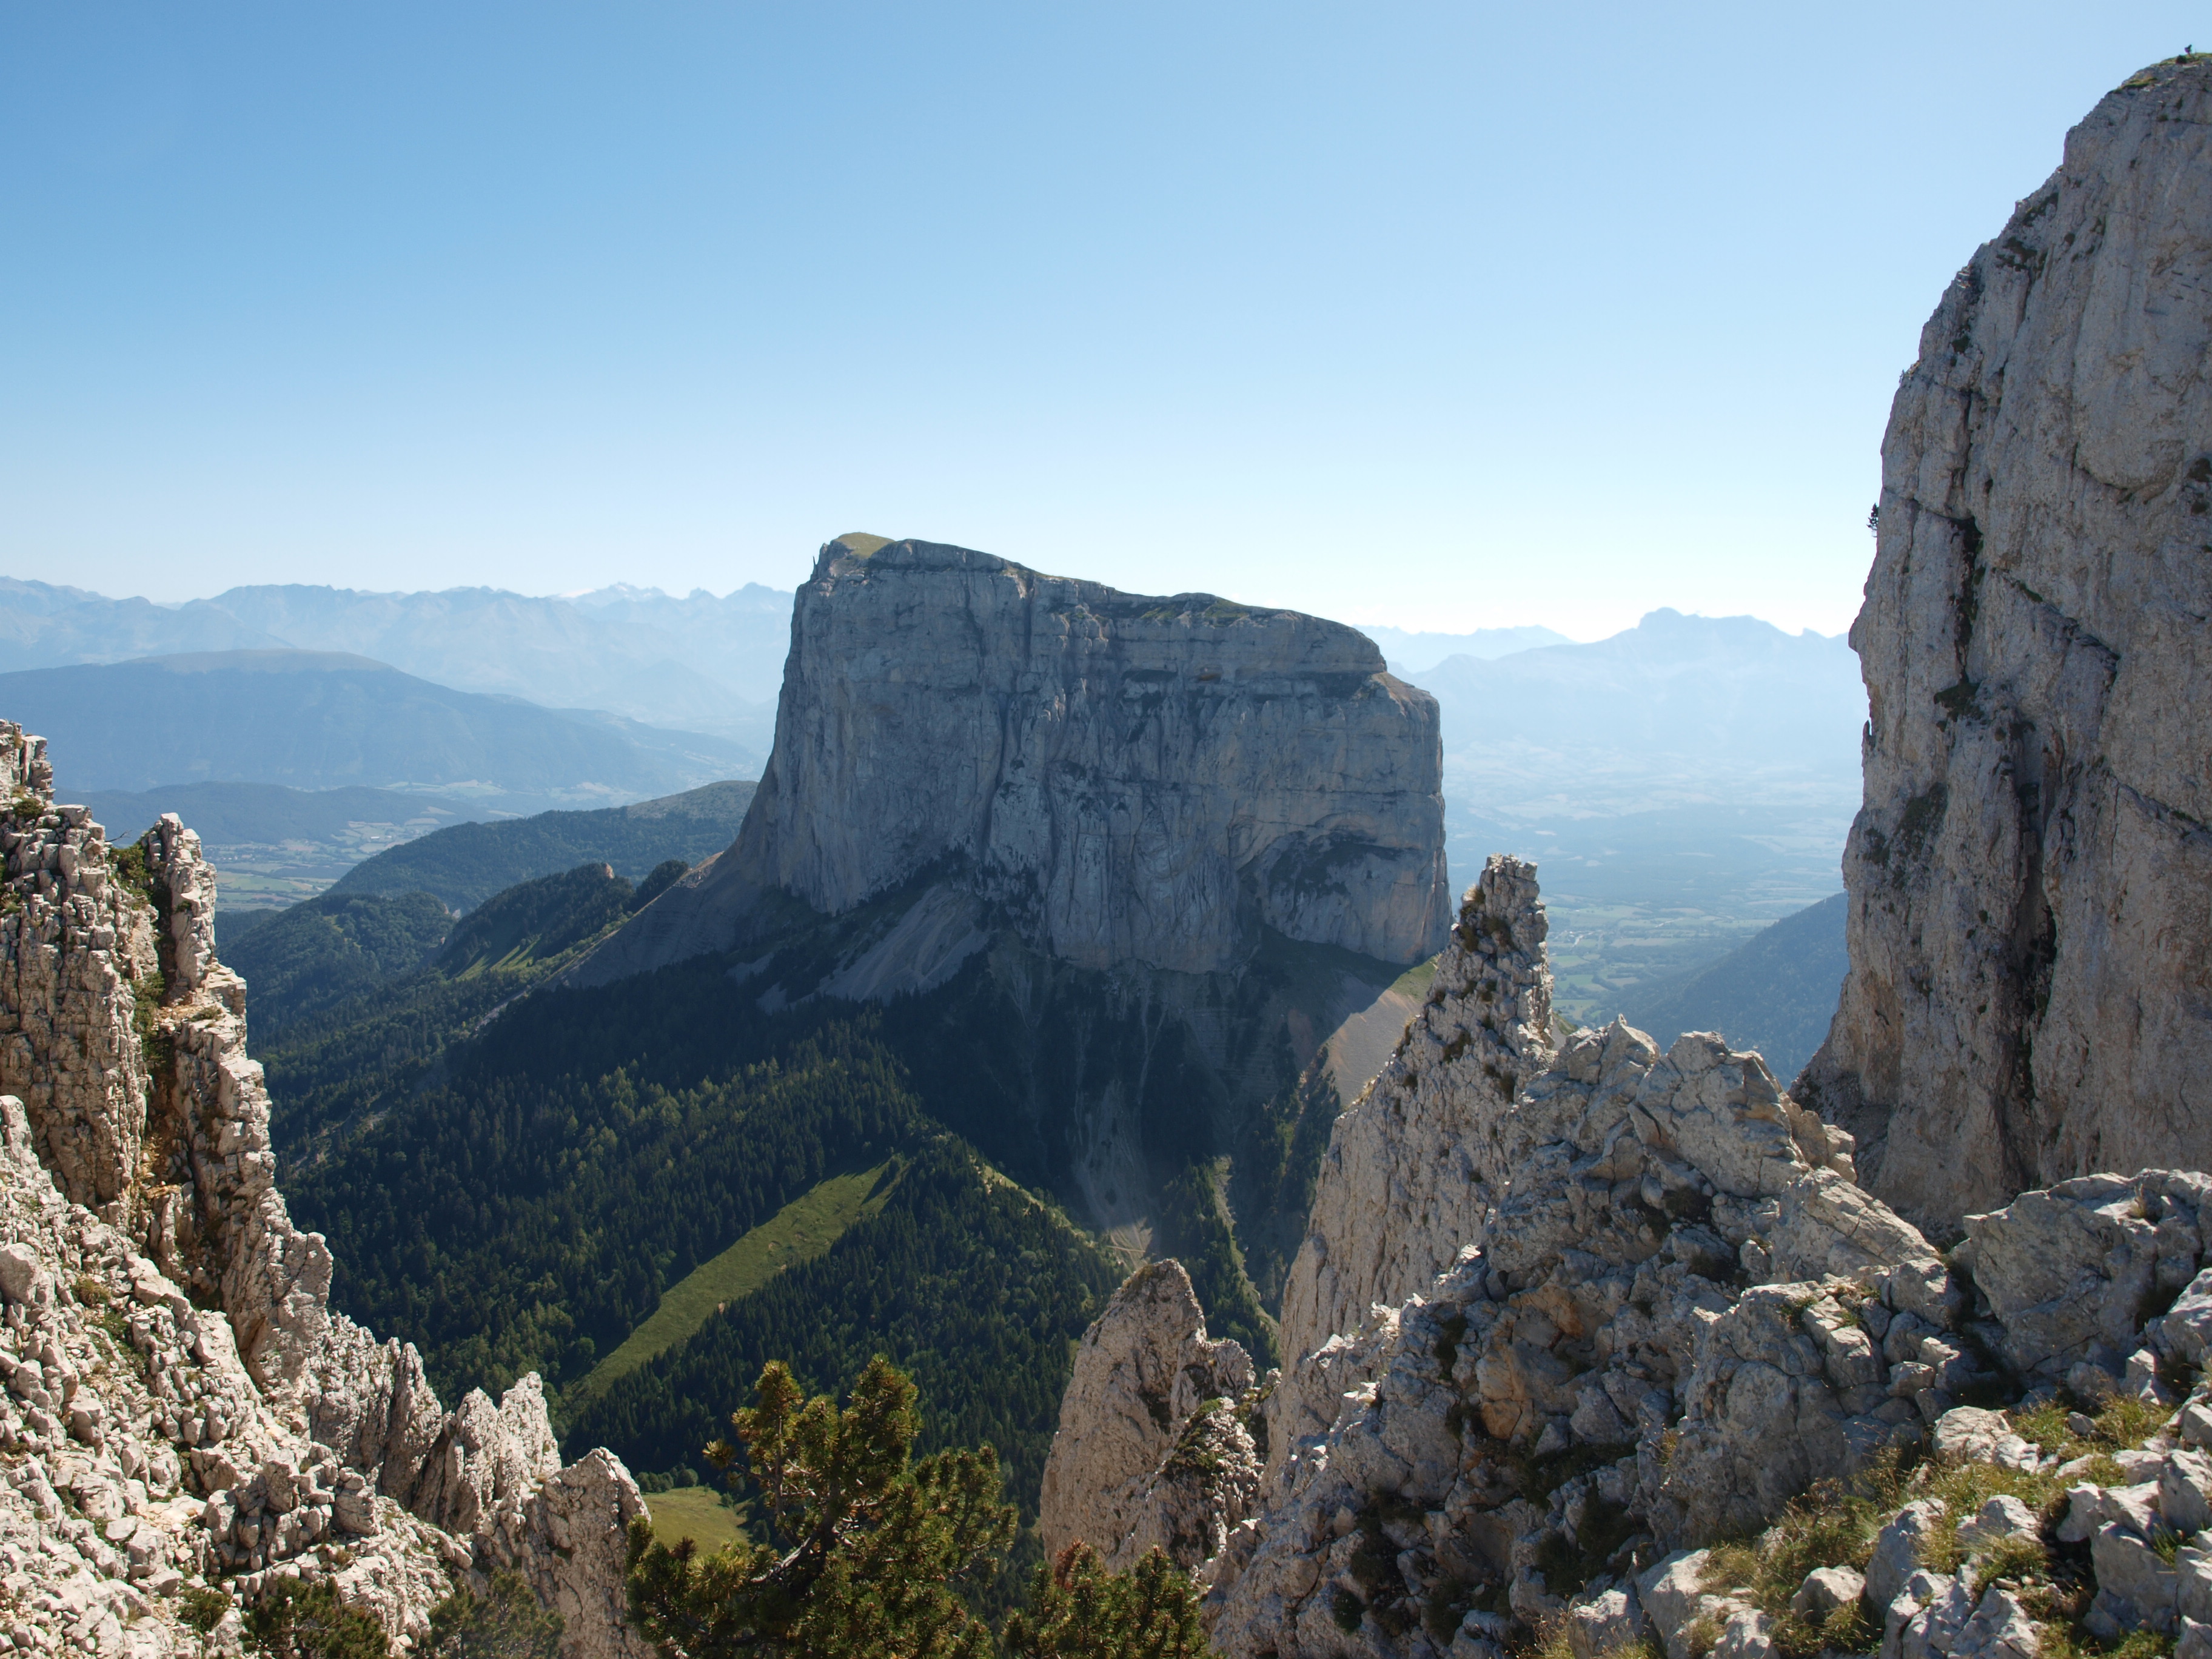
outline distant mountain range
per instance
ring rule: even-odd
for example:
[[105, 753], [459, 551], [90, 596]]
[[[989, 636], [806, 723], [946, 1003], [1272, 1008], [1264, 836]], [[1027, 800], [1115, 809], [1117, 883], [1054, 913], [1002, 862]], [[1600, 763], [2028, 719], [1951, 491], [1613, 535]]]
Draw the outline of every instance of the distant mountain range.
[[1607, 641], [1547, 646], [1488, 659], [1457, 654], [1411, 677], [1441, 704], [1449, 856], [1455, 885], [1465, 884], [1490, 852], [1512, 852], [1538, 862], [1553, 921], [1553, 965], [1562, 1008], [1581, 1020], [1607, 1018], [1645, 984], [1674, 979], [1712, 963], [1764, 927], [1798, 911], [1838, 887], [1842, 843], [1860, 799], [1859, 734], [1868, 710], [1856, 659], [1844, 638], [1786, 632], [1751, 617], [1707, 618], [1662, 609]]
[[1404, 679], [1422, 673], [1450, 658], [1462, 655], [1486, 659], [1541, 647], [1574, 643], [1567, 636], [1547, 627], [1534, 625], [1481, 629], [1468, 633], [1412, 632], [1391, 627], [1357, 625], [1383, 653], [1392, 673]]
[[457, 823], [391, 848], [356, 866], [334, 884], [333, 894], [389, 895], [427, 890], [454, 911], [468, 910], [518, 883], [560, 873], [586, 862], [605, 863], [624, 879], [641, 880], [667, 859], [694, 865], [725, 849], [735, 837], [756, 789], [752, 781], [720, 781], [673, 796], [593, 811], [556, 811], [507, 822]]
[[52, 741], [58, 788], [66, 798], [100, 791], [143, 791], [183, 781], [278, 783], [305, 790], [362, 786], [434, 793], [511, 812], [617, 803], [757, 772], [758, 757], [738, 744], [708, 735], [659, 730], [597, 710], [564, 711], [435, 684], [362, 657], [331, 653], [266, 650], [193, 653], [0, 674], [0, 710]]
[[361, 654], [453, 689], [522, 697], [550, 707], [599, 708], [647, 724], [719, 735], [765, 754], [788, 639], [792, 594], [750, 584], [720, 599], [701, 589], [682, 599], [622, 586], [568, 598], [537, 598], [486, 587], [391, 594], [302, 585], [242, 586], [173, 608], [33, 581], [0, 579], [0, 671], [117, 661], [145, 655], [257, 649], [295, 649]]
[[[623, 584], [555, 599], [481, 588], [390, 594], [297, 585], [240, 587], [173, 608], [33, 581], [0, 580], [0, 668], [61, 672], [152, 653], [294, 650], [367, 656], [396, 668], [385, 699], [262, 698], [277, 681], [244, 682], [224, 721], [125, 718], [118, 702], [96, 732], [62, 745], [64, 790], [141, 789], [207, 780], [388, 787], [436, 795], [456, 817], [488, 818], [672, 793], [712, 780], [757, 777], [766, 753], [790, 630], [792, 594], [759, 586], [679, 597]], [[1612, 639], [1580, 645], [1540, 626], [1442, 632], [1368, 627], [1395, 673], [1433, 692], [1442, 707], [1449, 859], [1462, 886], [1490, 851], [1516, 851], [1543, 866], [1563, 1007], [1584, 1018], [1611, 1012], [1638, 986], [1700, 968], [1834, 888], [1843, 836], [1858, 799], [1857, 735], [1866, 711], [1855, 658], [1841, 638], [1784, 632], [1752, 617], [1708, 618], [1660, 610]], [[383, 807], [291, 854], [236, 842], [216, 854], [237, 900], [267, 904], [318, 892], [349, 863], [429, 827]], [[0, 708], [59, 738], [82, 711], [68, 685], [0, 675]], [[311, 678], [332, 685], [327, 653]], [[474, 692], [484, 705], [441, 702]]]

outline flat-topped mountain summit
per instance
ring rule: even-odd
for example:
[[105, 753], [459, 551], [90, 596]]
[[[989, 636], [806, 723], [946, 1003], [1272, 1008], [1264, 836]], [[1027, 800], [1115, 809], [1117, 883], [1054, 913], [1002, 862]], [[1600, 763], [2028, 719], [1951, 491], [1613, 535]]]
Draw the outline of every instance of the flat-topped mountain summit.
[[1438, 714], [1434, 699], [1389, 676], [1379, 650], [1356, 629], [1296, 612], [1248, 607], [1204, 594], [1139, 597], [949, 544], [854, 538], [827, 543], [797, 600], [772, 758], [734, 848], [659, 901], [585, 966], [586, 983], [607, 980], [766, 936], [779, 894], [836, 917], [932, 872], [927, 937], [907, 940], [896, 988], [911, 988], [980, 942], [987, 908], [1048, 956], [1079, 966], [1218, 972], [1248, 957], [1265, 932], [1407, 964], [1440, 948], [1449, 911], [1444, 866]]

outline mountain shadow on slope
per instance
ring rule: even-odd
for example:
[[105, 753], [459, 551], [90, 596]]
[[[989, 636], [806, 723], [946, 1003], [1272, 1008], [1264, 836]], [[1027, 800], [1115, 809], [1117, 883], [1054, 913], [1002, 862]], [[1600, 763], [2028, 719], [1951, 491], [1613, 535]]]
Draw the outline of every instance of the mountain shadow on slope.
[[727, 848], [741, 825], [757, 786], [750, 781], [722, 781], [669, 796], [606, 809], [548, 811], [518, 819], [453, 824], [366, 859], [335, 882], [332, 892], [371, 894], [421, 890], [434, 894], [455, 911], [467, 911], [516, 883], [567, 871], [586, 862], [603, 862], [632, 881], [641, 881], [671, 859], [695, 866]]
[[1721, 1033], [1733, 1048], [1757, 1050], [1778, 1078], [1795, 1078], [1826, 1038], [1849, 964], [1844, 935], [1849, 897], [1841, 892], [1769, 927], [1717, 962], [1689, 975], [1638, 988], [1623, 1004], [1622, 1015], [1666, 1048], [1684, 1030]]
[[298, 1157], [304, 1145], [392, 1099], [405, 1097], [434, 1072], [445, 1050], [504, 1005], [538, 984], [632, 911], [639, 890], [600, 863], [511, 887], [455, 923], [434, 895], [331, 894], [291, 908], [244, 934], [230, 950], [252, 992], [250, 1050], [264, 1066], [272, 1096], [272, 1138], [281, 1157]]

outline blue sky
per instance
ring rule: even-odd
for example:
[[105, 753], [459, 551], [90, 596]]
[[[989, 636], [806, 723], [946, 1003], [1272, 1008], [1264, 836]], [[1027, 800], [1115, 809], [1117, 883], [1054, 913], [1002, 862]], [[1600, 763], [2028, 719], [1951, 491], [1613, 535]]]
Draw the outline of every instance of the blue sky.
[[0, 0], [0, 571], [172, 600], [261, 580], [380, 587], [793, 585], [824, 537], [849, 528], [953, 540], [1140, 591], [1198, 589], [1407, 628], [1540, 623], [1594, 638], [1660, 605], [1839, 631], [1856, 608], [1887, 400], [1947, 279], [2057, 163], [2064, 130], [2136, 66], [2212, 35], [2202, 9], [2166, 5], [1620, 6], [998, 4], [41, 4]]

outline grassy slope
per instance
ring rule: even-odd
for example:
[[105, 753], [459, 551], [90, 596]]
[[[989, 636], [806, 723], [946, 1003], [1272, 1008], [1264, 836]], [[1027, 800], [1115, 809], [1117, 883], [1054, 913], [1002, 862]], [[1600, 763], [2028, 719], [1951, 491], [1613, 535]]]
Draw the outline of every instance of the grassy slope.
[[646, 1498], [656, 1540], [667, 1546], [685, 1536], [695, 1540], [702, 1553], [714, 1552], [741, 1536], [739, 1512], [720, 1502], [721, 1486], [702, 1485], [650, 1494]]
[[810, 1261], [827, 1251], [854, 1222], [880, 1211], [903, 1166], [896, 1159], [862, 1171], [830, 1176], [797, 1198], [663, 1293], [658, 1309], [569, 1391], [570, 1409], [598, 1398], [615, 1382], [690, 1336], [726, 1304], [754, 1291], [787, 1267]]

